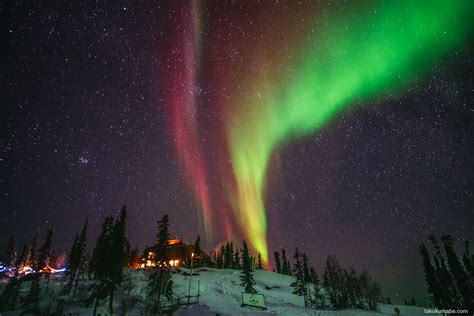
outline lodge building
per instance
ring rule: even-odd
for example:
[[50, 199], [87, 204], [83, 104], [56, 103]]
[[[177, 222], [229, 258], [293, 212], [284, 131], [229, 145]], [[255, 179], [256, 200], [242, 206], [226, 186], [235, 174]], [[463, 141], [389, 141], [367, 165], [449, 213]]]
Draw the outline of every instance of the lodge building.
[[[166, 264], [172, 267], [185, 266], [189, 266], [192, 258], [195, 252], [195, 244], [185, 244], [182, 239], [178, 238], [168, 240], [167, 245], [165, 249], [165, 256], [168, 261]], [[135, 265], [136, 268], [142, 268], [153, 267], [157, 264], [156, 260], [156, 256], [155, 247], [149, 247], [144, 250], [144, 252], [142, 256]], [[209, 257], [202, 250], [201, 250], [200, 258]]]

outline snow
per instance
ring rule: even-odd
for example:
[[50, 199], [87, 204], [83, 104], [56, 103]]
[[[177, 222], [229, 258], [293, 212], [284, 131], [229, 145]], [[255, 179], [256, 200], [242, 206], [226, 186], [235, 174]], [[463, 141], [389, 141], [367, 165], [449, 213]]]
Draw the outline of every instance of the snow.
[[[290, 285], [295, 279], [293, 277], [263, 270], [254, 271], [254, 278], [256, 282], [255, 288], [257, 292], [265, 296], [267, 310], [241, 306], [241, 294], [243, 289], [240, 285], [240, 270], [223, 269], [199, 268], [193, 270], [190, 295], [195, 297], [198, 293], [198, 284], [200, 293], [199, 304], [181, 308], [174, 314], [182, 316], [193, 315], [304, 315], [333, 316], [337, 315], [346, 316], [368, 316], [395, 315], [394, 309], [395, 305], [380, 304], [377, 311], [349, 310], [315, 310], [304, 308], [303, 298], [293, 294]], [[146, 294], [146, 286], [150, 271], [127, 269], [125, 273], [125, 280], [115, 298], [114, 313], [121, 315], [121, 305], [128, 291], [128, 297], [133, 296], [139, 301], [133, 309], [128, 311], [126, 315], [141, 315]], [[190, 279], [190, 269], [180, 268], [173, 276], [173, 290], [175, 295], [182, 297], [187, 296]], [[62, 285], [60, 279], [50, 280], [49, 289], [49, 295], [42, 295], [42, 306], [52, 305], [51, 298], [57, 299]], [[400, 315], [418, 316], [425, 315], [423, 307], [396, 305], [401, 311]], [[76, 315], [92, 315], [92, 308], [86, 308], [70, 306], [64, 309], [64, 314], [77, 313]], [[26, 295], [30, 282], [23, 282], [22, 295]], [[17, 315], [21, 313], [4, 313], [3, 315]], [[42, 290], [46, 287], [46, 280], [42, 284]], [[85, 289], [88, 281], [83, 281], [83, 286]], [[103, 309], [101, 315], [105, 314]]]
[[[192, 280], [191, 295], [197, 295], [198, 281], [200, 288], [200, 304], [193, 306], [188, 309], [179, 309], [177, 315], [228, 315], [321, 315], [362, 316], [395, 315], [394, 305], [379, 305], [380, 312], [357, 310], [329, 311], [305, 309], [303, 298], [293, 294], [290, 284], [295, 281], [294, 277], [263, 270], [258, 270], [254, 272], [257, 292], [265, 296], [267, 310], [260, 310], [249, 307], [241, 307], [241, 297], [242, 289], [240, 285], [240, 271], [229, 269], [217, 269], [203, 268], [194, 270]], [[174, 288], [175, 294], [186, 296], [189, 284], [189, 276], [181, 274], [174, 275], [173, 280], [175, 284]], [[421, 307], [397, 305], [401, 311], [401, 315], [426, 315]], [[184, 271], [189, 274], [189, 269], [180, 269]]]

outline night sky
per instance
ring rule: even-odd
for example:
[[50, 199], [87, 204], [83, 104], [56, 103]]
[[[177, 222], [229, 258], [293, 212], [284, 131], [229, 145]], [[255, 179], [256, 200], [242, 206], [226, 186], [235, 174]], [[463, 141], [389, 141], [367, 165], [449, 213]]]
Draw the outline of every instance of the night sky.
[[[105, 215], [116, 214], [124, 202], [129, 209], [128, 236], [131, 243], [142, 247], [153, 244], [157, 220], [169, 213], [172, 234], [191, 242], [200, 234], [207, 250], [226, 240], [250, 239], [253, 249], [272, 252], [282, 246], [292, 253], [296, 245], [305, 252], [320, 272], [328, 254], [336, 254], [343, 264], [370, 271], [382, 285], [384, 295], [402, 299], [413, 296], [424, 299], [424, 285], [418, 246], [431, 234], [452, 234], [457, 240], [474, 239], [474, 57], [473, 24], [462, 23], [471, 10], [461, 10], [420, 19], [420, 29], [411, 29], [411, 23], [398, 35], [399, 25], [389, 23], [409, 18], [416, 6], [406, 7], [314, 2], [271, 1], [249, 4], [243, 1], [221, 1], [202, 3], [178, 1], [164, 5], [153, 1], [98, 3], [74, 1], [56, 5], [17, 1], [2, 5], [1, 112], [1, 186], [0, 249], [12, 233], [25, 243], [49, 227], [55, 228], [54, 245], [59, 251], [69, 250], [73, 237], [87, 217], [91, 225], [91, 244]], [[433, 22], [431, 31], [423, 32]]]

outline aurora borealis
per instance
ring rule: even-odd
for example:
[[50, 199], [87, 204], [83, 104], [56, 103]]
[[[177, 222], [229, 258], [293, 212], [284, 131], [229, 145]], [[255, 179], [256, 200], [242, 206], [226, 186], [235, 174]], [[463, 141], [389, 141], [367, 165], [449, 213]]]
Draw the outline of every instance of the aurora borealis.
[[342, 1], [230, 1], [127, 1], [111, 3], [29, 3], [18, 1], [5, 6], [4, 30], [6, 47], [2, 65], [3, 90], [1, 157], [4, 193], [0, 221], [0, 249], [12, 232], [28, 243], [34, 234], [53, 225], [58, 252], [69, 249], [75, 232], [88, 216], [93, 240], [99, 231], [102, 219], [126, 203], [129, 210], [129, 242], [142, 248], [153, 243], [158, 219], [169, 213], [172, 234], [191, 243], [201, 234], [203, 248], [210, 251], [229, 239], [236, 243], [246, 237], [254, 252], [260, 252], [272, 267], [272, 252], [283, 246], [290, 255], [296, 245], [307, 253], [311, 261], [320, 271], [328, 254], [335, 254], [344, 265], [354, 265], [358, 270], [367, 269], [379, 280], [387, 296], [425, 298], [418, 246], [428, 235], [449, 233], [458, 239], [473, 239], [474, 203], [474, 122], [473, 1], [467, 1]]
[[[379, 5], [349, 6], [346, 13], [330, 13], [323, 18], [318, 12], [327, 8], [310, 7], [306, 23], [290, 23], [299, 17], [291, 12], [261, 12], [264, 20], [266, 15], [285, 14], [289, 25], [280, 24], [266, 30], [265, 36], [249, 42], [244, 35], [264, 27], [229, 18], [231, 26], [226, 41], [241, 48], [244, 56], [236, 69], [231, 69], [239, 74], [229, 77], [219, 74], [219, 85], [223, 85], [229, 95], [224, 99], [211, 99], [225, 112], [222, 125], [226, 141], [215, 146], [228, 149], [219, 155], [229, 155], [232, 172], [225, 172], [223, 182], [227, 184], [225, 190], [216, 193], [227, 196], [228, 210], [218, 215], [227, 223], [232, 222], [234, 226], [226, 234], [226, 238], [237, 240], [243, 237], [249, 238], [251, 245], [267, 260], [265, 192], [267, 170], [273, 153], [278, 147], [296, 137], [313, 133], [347, 108], [377, 98], [384, 98], [409, 84], [452, 50], [462, 46], [467, 39], [469, 28], [472, 24], [473, 4], [463, 0], [454, 4], [449, 1], [438, 1], [429, 6], [421, 2], [400, 2]], [[201, 63], [214, 55], [199, 54], [201, 44], [197, 40], [199, 22], [197, 2], [192, 0], [187, 21], [183, 23], [177, 46], [182, 55], [173, 72], [179, 77], [173, 78], [171, 91], [174, 135], [177, 140], [177, 151], [187, 169], [201, 209], [208, 234], [217, 226], [209, 222], [215, 208], [208, 188], [209, 172], [220, 174], [218, 169], [205, 166], [197, 119], [198, 105], [209, 101], [200, 99], [193, 91], [197, 75]], [[285, 45], [274, 41], [286, 31]], [[210, 37], [203, 46], [212, 47], [214, 38]], [[180, 101], [173, 100], [176, 94], [180, 96]], [[222, 62], [222, 69], [230, 66]]]

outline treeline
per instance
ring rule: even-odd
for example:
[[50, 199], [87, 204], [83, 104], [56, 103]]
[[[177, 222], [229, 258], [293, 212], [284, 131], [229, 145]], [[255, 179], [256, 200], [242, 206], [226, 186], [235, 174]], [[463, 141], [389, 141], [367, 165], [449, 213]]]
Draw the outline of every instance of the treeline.
[[[114, 312], [115, 296], [120, 297], [119, 306], [124, 314], [140, 301], [140, 297], [132, 295], [134, 285], [131, 277], [124, 272], [124, 268], [136, 264], [138, 256], [138, 247], [131, 247], [126, 236], [127, 207], [123, 206], [117, 218], [109, 216], [104, 219], [91, 256], [86, 255], [88, 228], [87, 219], [81, 230], [76, 234], [67, 259], [65, 276], [60, 280], [60, 293], [53, 293], [49, 287], [50, 271], [64, 266], [66, 260], [65, 255], [58, 256], [52, 247], [53, 229], [48, 230], [38, 247], [34, 236], [31, 246], [24, 245], [21, 252], [17, 255], [14, 237], [10, 238], [2, 260], [13, 272], [0, 298], [0, 312], [22, 308], [24, 312], [36, 314], [61, 315], [65, 307], [71, 305], [88, 307], [93, 306], [95, 316], [99, 306], [106, 305], [110, 313]], [[296, 249], [291, 261], [284, 249], [275, 253], [275, 272], [293, 276], [296, 280], [291, 284], [294, 294], [304, 297], [305, 307], [323, 309], [331, 306], [338, 309], [350, 308], [375, 309], [377, 301], [380, 297], [380, 287], [365, 271], [358, 275], [353, 268], [342, 269], [334, 256], [328, 257], [321, 281], [315, 268], [310, 265], [306, 254]], [[144, 304], [146, 314], [156, 314], [162, 312], [166, 302], [175, 299], [173, 292], [172, 268], [169, 264], [168, 251], [170, 236], [168, 215], [164, 215], [157, 223], [156, 243], [152, 248], [154, 254], [152, 267], [145, 272], [148, 279]], [[239, 248], [230, 242], [221, 245], [220, 249], [207, 256], [201, 249], [199, 235], [194, 246], [193, 267], [207, 266], [222, 269], [241, 269], [240, 284], [245, 292], [256, 293], [254, 275], [254, 271], [265, 269], [260, 253], [253, 257], [245, 240]], [[20, 295], [21, 284], [26, 281], [31, 281], [27, 295]], [[32, 273], [26, 275], [19, 273], [30, 266]], [[43, 301], [48, 297], [49, 304], [45, 305]]]
[[[242, 265], [242, 256], [238, 248], [234, 249], [233, 242], [227, 242], [221, 245], [220, 250], [216, 251], [213, 251], [212, 260], [208, 261], [208, 266], [220, 269], [241, 269]], [[257, 257], [252, 256], [249, 251], [249, 258], [252, 269], [260, 270], [264, 269], [262, 258], [260, 253], [258, 253]]]
[[454, 244], [454, 239], [449, 235], [441, 236], [442, 246], [433, 235], [429, 237], [432, 248], [431, 255], [428, 248], [423, 243], [420, 247], [420, 253], [423, 259], [423, 265], [428, 293], [433, 304], [440, 309], [465, 309], [470, 311], [474, 311], [474, 255], [470, 253], [469, 245], [469, 241], [464, 241], [464, 252], [462, 257], [458, 256]]
[[[37, 238], [35, 235], [29, 247], [26, 243], [22, 248], [20, 254], [16, 256], [15, 245], [15, 236], [11, 237], [8, 242], [3, 259], [5, 266], [11, 269], [14, 274], [9, 280], [0, 298], [0, 311], [14, 310], [19, 303], [23, 307], [25, 312], [35, 314], [41, 313], [39, 308], [41, 291], [40, 284], [40, 278], [45, 277], [48, 281], [44, 292], [48, 292], [49, 286], [49, 276], [47, 270], [60, 264], [64, 261], [64, 256], [57, 256], [55, 251], [51, 248], [52, 242], [53, 230], [49, 228], [38, 248], [37, 243]], [[31, 281], [29, 290], [25, 296], [21, 296], [20, 290], [25, 279], [20, 277], [20, 271], [27, 271], [29, 272], [27, 280]]]
[[[131, 249], [125, 235], [127, 208], [123, 206], [117, 219], [109, 216], [104, 219], [101, 232], [97, 240], [91, 257], [86, 256], [88, 221], [86, 220], [80, 232], [75, 235], [74, 241], [66, 261], [65, 255], [58, 256], [52, 247], [53, 229], [48, 230], [40, 246], [37, 248], [36, 235], [30, 245], [24, 245], [21, 252], [16, 252], [15, 237], [9, 239], [3, 258], [3, 263], [11, 275], [0, 298], [0, 311], [14, 310], [20, 308], [26, 313], [50, 315], [61, 315], [65, 305], [69, 304], [89, 306], [94, 304], [94, 315], [100, 303], [109, 297], [109, 309], [112, 313], [115, 291], [121, 286], [124, 279], [123, 268], [137, 255], [137, 248]], [[64, 277], [60, 280], [61, 288], [60, 293], [53, 292], [49, 287], [49, 281], [53, 270], [66, 267]], [[20, 289], [24, 281], [31, 281], [27, 296], [21, 296]], [[46, 280], [46, 287], [44, 284], [41, 280]]]
[[321, 309], [325, 309], [330, 305], [336, 309], [353, 308], [372, 310], [376, 310], [377, 304], [381, 299], [381, 289], [377, 282], [365, 271], [359, 274], [352, 268], [342, 268], [334, 255], [329, 255], [326, 261], [322, 284], [315, 268], [309, 266], [307, 255], [301, 252], [296, 247], [293, 257], [294, 261], [293, 266], [284, 249], [280, 252], [274, 252], [275, 268], [275, 272], [288, 275], [293, 275], [296, 279], [292, 286], [296, 295], [303, 296], [306, 307]]

